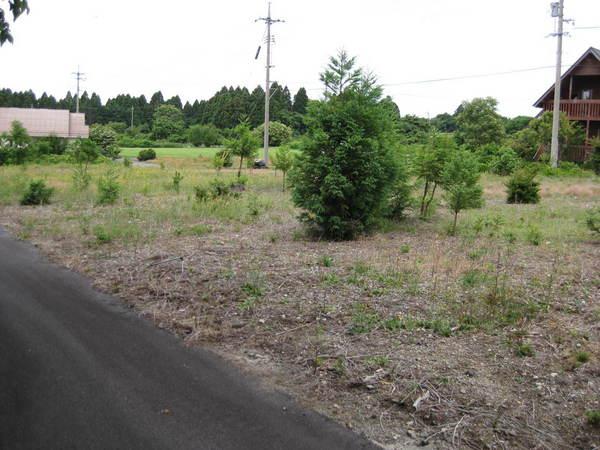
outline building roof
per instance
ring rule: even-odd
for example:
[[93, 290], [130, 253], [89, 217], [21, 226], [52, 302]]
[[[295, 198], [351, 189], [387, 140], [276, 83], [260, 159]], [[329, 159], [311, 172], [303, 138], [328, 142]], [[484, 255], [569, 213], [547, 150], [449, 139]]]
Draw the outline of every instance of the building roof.
[[[600, 63], [600, 50], [594, 47], [590, 47], [561, 77], [561, 82], [568, 78], [571, 74], [582, 62], [586, 58], [590, 55], [594, 56]], [[546, 97], [554, 90], [554, 83], [534, 104], [535, 107], [543, 107], [540, 105]]]
[[63, 138], [87, 138], [89, 135], [89, 128], [85, 123], [85, 115], [82, 113], [72, 113], [68, 110], [46, 109], [18, 108], [6, 108], [2, 107], [0, 110], [0, 133], [6, 132], [10, 131], [13, 121], [19, 121], [27, 131], [30, 136], [35, 137], [46, 137], [52, 135]]

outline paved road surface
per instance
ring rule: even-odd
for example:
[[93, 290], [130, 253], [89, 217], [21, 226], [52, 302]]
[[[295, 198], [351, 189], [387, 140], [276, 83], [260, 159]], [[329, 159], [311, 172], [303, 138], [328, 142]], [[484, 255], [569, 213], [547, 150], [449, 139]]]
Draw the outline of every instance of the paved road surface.
[[220, 449], [365, 449], [376, 448], [365, 440], [315, 413], [302, 410], [282, 394], [263, 390], [233, 367], [207, 351], [186, 349], [178, 340], [128, 312], [115, 299], [96, 293], [82, 277], [45, 262], [31, 246], [11, 239], [0, 228], [0, 449]]

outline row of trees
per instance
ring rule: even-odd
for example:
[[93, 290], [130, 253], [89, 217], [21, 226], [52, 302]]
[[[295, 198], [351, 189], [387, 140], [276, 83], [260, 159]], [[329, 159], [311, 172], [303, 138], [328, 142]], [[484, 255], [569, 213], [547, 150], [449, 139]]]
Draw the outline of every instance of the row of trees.
[[[141, 127], [142, 131], [148, 131], [152, 129], [154, 115], [157, 109], [164, 105], [170, 105], [181, 112], [186, 126], [197, 124], [211, 124], [219, 128], [233, 128], [246, 119], [254, 128], [264, 121], [264, 109], [265, 93], [263, 88], [259, 86], [251, 92], [246, 88], [224, 87], [208, 100], [182, 103], [181, 97], [177, 96], [165, 99], [161, 91], [154, 93], [148, 101], [144, 95], [138, 97], [127, 94], [108, 99], [104, 105], [96, 93], [83, 92], [80, 99], [80, 111], [86, 114], [87, 124], [104, 124], [115, 122], [130, 125], [132, 109], [134, 125]], [[305, 114], [308, 101], [306, 90], [301, 87], [293, 97], [288, 88], [273, 82], [271, 96], [271, 119], [301, 130], [303, 126], [301, 116]], [[75, 98], [69, 91], [64, 98], [58, 99], [44, 92], [39, 98], [31, 91], [14, 92], [9, 89], [0, 89], [0, 107], [64, 109], [75, 110]]]

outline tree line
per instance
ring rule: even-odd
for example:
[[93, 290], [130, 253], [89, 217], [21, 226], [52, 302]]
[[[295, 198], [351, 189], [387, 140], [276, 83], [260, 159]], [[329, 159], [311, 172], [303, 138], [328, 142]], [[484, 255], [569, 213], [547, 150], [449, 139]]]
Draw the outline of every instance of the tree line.
[[[259, 86], [250, 92], [246, 87], [224, 87], [207, 100], [195, 100], [192, 104], [188, 101], [184, 103], [178, 95], [165, 99], [161, 91], [154, 92], [149, 101], [144, 95], [138, 96], [122, 94], [103, 102], [97, 93], [82, 92], [80, 100], [80, 112], [85, 113], [87, 125], [99, 124], [118, 123], [130, 124], [133, 107], [133, 124], [143, 132], [151, 130], [155, 112], [161, 105], [172, 105], [182, 112], [186, 127], [197, 124], [211, 124], [221, 129], [230, 129], [245, 121], [255, 128], [264, 122], [265, 90]], [[309, 99], [305, 88], [300, 88], [293, 97], [288, 87], [273, 83], [270, 104], [271, 120], [283, 123], [298, 131], [303, 131], [302, 117], [305, 113]], [[39, 98], [32, 90], [22, 91], [13, 91], [9, 89], [0, 89], [0, 107], [38, 108], [75, 110], [75, 96], [69, 91], [61, 100], [44, 92]]]

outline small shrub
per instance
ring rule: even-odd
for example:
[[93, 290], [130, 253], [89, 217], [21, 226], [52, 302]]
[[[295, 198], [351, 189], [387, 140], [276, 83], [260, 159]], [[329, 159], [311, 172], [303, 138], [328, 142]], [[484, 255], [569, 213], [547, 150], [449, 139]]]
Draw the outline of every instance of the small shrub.
[[130, 158], [128, 157], [124, 157], [123, 162], [123, 166], [126, 168], [131, 168], [132, 166], [132, 162]]
[[249, 197], [247, 207], [248, 205], [248, 212], [251, 217], [257, 217], [259, 216], [261, 212], [262, 206], [257, 197], [253, 195], [253, 196]]
[[323, 255], [319, 260], [319, 264], [324, 267], [332, 267], [333, 263], [333, 259], [332, 257], [327, 255]]
[[402, 244], [400, 247], [400, 252], [404, 254], [406, 254], [410, 252], [410, 246], [407, 244]]
[[530, 225], [527, 230], [526, 238], [529, 243], [536, 246], [540, 245], [542, 240], [542, 236], [541, 232], [538, 227], [534, 225]]
[[577, 351], [574, 356], [576, 361], [581, 364], [584, 364], [590, 361], [590, 355], [588, 352], [584, 351]]
[[242, 290], [248, 297], [256, 299], [261, 297], [264, 295], [265, 287], [264, 279], [261, 273], [257, 272], [251, 272], [248, 277], [247, 281], [242, 285]]
[[324, 275], [321, 280], [325, 285], [334, 286], [340, 283], [340, 278], [334, 273], [329, 273], [325, 275]]
[[593, 232], [598, 235], [600, 235], [600, 208], [596, 208], [591, 210], [587, 213], [586, 222], [587, 227]]
[[354, 306], [354, 311], [352, 317], [352, 322], [349, 331], [350, 334], [361, 334], [370, 332], [379, 324], [380, 320], [379, 316], [376, 311], [373, 311], [367, 304], [358, 304]]
[[473, 269], [466, 272], [462, 277], [461, 282], [464, 287], [473, 287], [479, 284], [485, 280], [485, 274], [481, 272], [481, 271], [477, 269]]
[[98, 181], [98, 194], [97, 203], [100, 205], [107, 205], [114, 204], [119, 197], [120, 189], [120, 185], [117, 180], [117, 174], [112, 170], [110, 170], [102, 176]]
[[507, 190], [507, 203], [512, 204], [518, 203], [523, 204], [534, 204], [539, 202], [540, 198], [539, 192], [540, 190], [540, 186], [539, 181], [535, 180], [536, 174], [534, 170], [524, 168], [516, 171], [508, 181], [506, 184]]
[[220, 179], [215, 179], [210, 182], [209, 187], [209, 192], [213, 198], [224, 197], [231, 195], [231, 184], [227, 184], [227, 183]]
[[600, 427], [600, 410], [590, 410], [585, 412], [586, 419], [588, 424], [595, 427]]
[[141, 161], [145, 161], [152, 160], [156, 159], [156, 153], [154, 149], [147, 149], [141, 150], [138, 154], [138, 160]]
[[413, 200], [411, 194], [412, 194], [413, 186], [408, 181], [408, 176], [403, 167], [399, 165], [398, 168], [397, 178], [390, 191], [387, 201], [386, 216], [391, 219], [396, 220], [402, 219], [407, 209], [412, 206]]
[[382, 355], [380, 355], [376, 356], [370, 357], [365, 360], [366, 365], [372, 368], [385, 367], [390, 363], [390, 359], [386, 356]]
[[272, 160], [273, 164], [276, 169], [281, 171], [283, 175], [283, 179], [282, 188], [285, 192], [286, 186], [286, 175], [293, 166], [294, 162], [294, 155], [288, 147], [284, 146], [279, 149], [278, 152], [273, 155]]
[[42, 180], [34, 180], [30, 182], [28, 187], [21, 200], [21, 205], [42, 205], [50, 203], [50, 199], [55, 189], [46, 186], [45, 182]]
[[184, 177], [182, 176], [180, 172], [176, 171], [172, 179], [172, 186], [176, 193], [180, 193], [180, 184]]
[[195, 236], [199, 237], [209, 233], [213, 230], [210, 226], [203, 224], [196, 224], [198, 225], [191, 226], [189, 229], [189, 233]]
[[480, 208], [483, 204], [483, 189], [479, 183], [478, 159], [470, 152], [463, 151], [461, 152], [454, 152], [449, 158], [445, 165], [441, 175], [443, 186], [445, 190], [444, 197], [447, 203], [448, 207], [454, 214], [454, 218], [450, 234], [454, 235], [456, 231], [457, 221], [459, 212], [465, 209], [472, 208]]
[[203, 186], [194, 186], [195, 195], [196, 201], [200, 202], [204, 202], [208, 200], [210, 196], [209, 197], [209, 192], [207, 188]]
[[218, 170], [223, 167], [233, 167], [233, 156], [231, 151], [225, 148], [224, 148], [216, 152], [215, 156], [213, 160], [213, 166]]
[[77, 164], [73, 170], [72, 178], [73, 182], [73, 186], [75, 190], [80, 191], [86, 190], [89, 186], [91, 181], [91, 175], [88, 173], [87, 166], [81, 164]]
[[517, 356], [522, 357], [532, 357], [536, 354], [535, 353], [532, 346], [530, 344], [526, 343], [522, 343], [517, 346], [516, 351]]
[[112, 242], [113, 238], [111, 234], [104, 227], [100, 225], [94, 226], [93, 233], [97, 244], [107, 244], [111, 242]]

